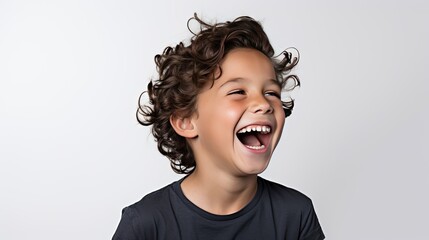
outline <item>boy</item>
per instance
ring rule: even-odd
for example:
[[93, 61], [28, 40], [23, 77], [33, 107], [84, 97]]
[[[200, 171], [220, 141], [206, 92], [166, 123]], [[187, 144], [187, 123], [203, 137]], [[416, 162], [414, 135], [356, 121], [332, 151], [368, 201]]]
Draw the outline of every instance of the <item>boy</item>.
[[289, 79], [296, 87], [300, 83], [296, 76], [287, 74], [298, 62], [297, 58], [292, 59], [291, 54], [284, 52], [282, 61], [276, 60], [270, 43], [260, 24], [249, 17], [240, 17], [233, 21], [211, 25], [202, 21], [195, 14], [194, 18], [202, 27], [201, 32], [195, 35], [188, 46], [180, 42], [175, 48], [167, 47], [162, 54], [155, 56], [159, 78], [148, 84], [149, 105], [140, 106], [137, 114], [139, 122], [144, 125], [153, 125], [152, 132], [158, 144], [159, 151], [170, 159], [172, 168], [177, 172], [187, 174], [184, 178], [146, 196], [138, 202], [124, 209], [120, 223], [113, 237], [114, 240], [161, 239], [221, 239], [264, 239], [321, 240], [324, 236], [310, 199], [297, 191], [261, 178], [257, 175], [264, 171], [281, 136], [285, 118], [290, 115], [294, 101], [282, 102], [280, 93]]

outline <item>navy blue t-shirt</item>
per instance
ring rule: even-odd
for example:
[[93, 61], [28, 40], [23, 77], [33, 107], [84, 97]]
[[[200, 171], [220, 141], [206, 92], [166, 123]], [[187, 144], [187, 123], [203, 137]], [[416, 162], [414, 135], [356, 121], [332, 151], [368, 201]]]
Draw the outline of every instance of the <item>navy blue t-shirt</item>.
[[174, 240], [180, 239], [187, 240], [201, 239], [206, 240], [219, 240], [240, 239], [247, 240], [256, 239], [273, 240], [277, 239], [298, 240], [324, 240], [324, 235], [310, 199], [298, 191], [258, 177], [258, 185], [257, 192], [251, 202], [238, 212], [228, 215], [215, 215], [201, 209], [188, 200], [184, 195], [179, 184], [184, 180], [177, 181], [159, 190], [149, 194], [137, 203], [123, 209], [120, 223], [112, 239], [117, 240], [163, 239]]

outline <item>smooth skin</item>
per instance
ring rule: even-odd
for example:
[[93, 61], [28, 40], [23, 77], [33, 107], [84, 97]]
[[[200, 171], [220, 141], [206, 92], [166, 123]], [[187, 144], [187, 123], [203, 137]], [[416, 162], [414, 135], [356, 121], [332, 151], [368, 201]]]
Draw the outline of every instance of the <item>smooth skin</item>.
[[[209, 83], [197, 97], [197, 110], [190, 118], [171, 117], [171, 124], [178, 134], [185, 137], [193, 150], [197, 166], [192, 174], [185, 178], [181, 185], [182, 190], [188, 199], [200, 208], [212, 214], [223, 215], [231, 214], [240, 210], [250, 202], [257, 190], [257, 175], [265, 170], [268, 165], [273, 152], [281, 136], [285, 118], [280, 97], [281, 88], [277, 81], [273, 66], [269, 58], [257, 50], [244, 48], [238, 48], [229, 52], [221, 63], [222, 74], [220, 78], [214, 81], [213, 86]], [[249, 148], [238, 139], [237, 132], [246, 126], [265, 126], [270, 127], [271, 131], [266, 137], [263, 148], [257, 150]]]

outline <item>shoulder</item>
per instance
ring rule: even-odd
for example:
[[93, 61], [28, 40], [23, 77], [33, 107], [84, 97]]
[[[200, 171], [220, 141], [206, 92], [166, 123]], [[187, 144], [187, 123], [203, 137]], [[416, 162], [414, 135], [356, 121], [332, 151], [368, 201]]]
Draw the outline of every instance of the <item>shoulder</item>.
[[144, 221], [150, 221], [160, 213], [158, 212], [165, 210], [170, 204], [170, 198], [174, 182], [160, 189], [145, 195], [142, 199], [135, 203], [125, 208], [124, 211], [134, 212], [135, 215], [140, 217]]
[[271, 203], [273, 210], [274, 217], [279, 225], [292, 225], [299, 230], [300, 239], [324, 239], [324, 235], [315, 212], [311, 199], [301, 192], [274, 182], [266, 180], [261, 178], [267, 191], [269, 200]]
[[130, 207], [138, 209], [144, 208], [148, 206], [156, 206], [162, 204], [169, 198], [170, 192], [175, 182], [148, 194], [143, 197], [142, 199], [135, 203], [129, 206]]
[[173, 183], [158, 190], [148, 194], [136, 203], [126, 207], [122, 211], [122, 217], [113, 239], [139, 239], [142, 237], [145, 239], [153, 239], [157, 234], [160, 219], [163, 219], [170, 204], [170, 197]]
[[299, 191], [281, 184], [273, 182], [268, 180], [262, 179], [265, 188], [267, 193], [265, 196], [267, 197], [276, 213], [282, 216], [286, 216], [295, 218], [299, 218], [310, 215], [314, 213], [313, 203], [309, 197]]

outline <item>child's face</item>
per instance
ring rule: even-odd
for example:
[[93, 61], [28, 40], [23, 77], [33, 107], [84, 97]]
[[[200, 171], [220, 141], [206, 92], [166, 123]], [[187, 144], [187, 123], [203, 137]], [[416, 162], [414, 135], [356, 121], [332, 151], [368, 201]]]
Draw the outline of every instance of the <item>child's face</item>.
[[214, 81], [212, 88], [211, 83], [198, 95], [197, 104], [197, 113], [193, 119], [198, 136], [190, 141], [197, 163], [197, 168], [204, 168], [216, 173], [224, 173], [242, 176], [258, 174], [264, 171], [281, 136], [285, 118], [280, 97], [281, 88], [276, 80], [276, 76], [270, 59], [257, 50], [240, 48], [228, 53], [221, 64], [222, 74], [220, 78]]

